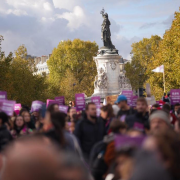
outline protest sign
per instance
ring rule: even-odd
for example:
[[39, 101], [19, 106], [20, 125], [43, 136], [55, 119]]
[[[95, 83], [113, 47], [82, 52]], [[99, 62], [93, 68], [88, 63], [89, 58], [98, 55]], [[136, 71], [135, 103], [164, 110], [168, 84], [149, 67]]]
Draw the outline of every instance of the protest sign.
[[62, 113], [63, 112], [67, 114], [68, 110], [68, 106], [60, 105], [59, 104], [59, 109]]
[[101, 100], [100, 96], [93, 96], [95, 97], [91, 97], [91, 102], [95, 103], [96, 105], [100, 105], [101, 101]]
[[7, 92], [5, 91], [0, 91], [0, 100], [6, 100], [7, 98]]
[[125, 147], [135, 147], [139, 148], [141, 147], [143, 142], [144, 142], [145, 138], [146, 137], [140, 136], [142, 137], [132, 137], [126, 136], [119, 135], [115, 136], [115, 148], [118, 149]]
[[8, 116], [12, 116], [14, 112], [14, 108], [16, 101], [8, 100], [0, 100], [0, 111], [5, 112]]
[[152, 97], [146, 97], [146, 98], [148, 105], [152, 105], [156, 104], [156, 101], [154, 96], [150, 96]]
[[48, 107], [53, 104], [58, 104], [59, 106], [59, 102], [55, 100], [49, 99], [47, 99], [46, 107]]
[[60, 105], [65, 105], [65, 97], [63, 96], [58, 96], [60, 97], [55, 97], [55, 102], [56, 100], [59, 104]]
[[127, 101], [129, 106], [132, 106], [132, 101], [133, 91], [131, 90], [123, 90], [122, 93], [123, 96], [124, 94], [127, 98]]
[[131, 103], [132, 101], [132, 107], [136, 107], [136, 103], [137, 103], [138, 96], [132, 96]]
[[176, 103], [180, 103], [180, 89], [171, 89], [170, 93], [171, 97], [171, 105], [175, 105]]
[[15, 111], [16, 115], [19, 115], [21, 108], [21, 104], [15, 104], [14, 109], [14, 113]]
[[33, 101], [31, 107], [31, 112], [39, 111], [41, 108], [43, 104], [43, 102], [36, 100], [37, 101]]
[[79, 93], [81, 94], [76, 94], [75, 96], [75, 100], [77, 111], [80, 111], [85, 110], [85, 97], [84, 93]]

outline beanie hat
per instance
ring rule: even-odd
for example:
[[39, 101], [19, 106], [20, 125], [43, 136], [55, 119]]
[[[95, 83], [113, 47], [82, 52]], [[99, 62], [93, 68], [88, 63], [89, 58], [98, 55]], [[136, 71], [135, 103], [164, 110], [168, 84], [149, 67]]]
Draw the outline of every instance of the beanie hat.
[[158, 110], [156, 111], [152, 114], [150, 115], [149, 119], [150, 123], [154, 118], [158, 118], [164, 121], [164, 123], [165, 121], [167, 125], [171, 126], [170, 120], [168, 114], [165, 112], [161, 110]]

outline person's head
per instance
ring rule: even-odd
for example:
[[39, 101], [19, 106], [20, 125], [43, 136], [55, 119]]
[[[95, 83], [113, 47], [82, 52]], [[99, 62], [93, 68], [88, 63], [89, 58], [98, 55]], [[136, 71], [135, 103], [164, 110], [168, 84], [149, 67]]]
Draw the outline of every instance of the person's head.
[[81, 160], [76, 156], [75, 156], [69, 152], [65, 152], [60, 156], [61, 166], [60, 170], [61, 169], [58, 174], [58, 180], [89, 180], [90, 177], [89, 176], [87, 168], [86, 168]]
[[23, 128], [25, 124], [24, 120], [22, 116], [17, 116], [14, 122], [14, 129], [22, 129]]
[[112, 132], [116, 134], [120, 133], [121, 134], [125, 134], [127, 130], [127, 125], [123, 122], [122, 122], [117, 119], [113, 119], [111, 123], [110, 124], [110, 128]]
[[171, 108], [169, 104], [164, 104], [162, 108], [162, 110], [163, 110], [169, 114], [171, 110]]
[[136, 108], [137, 112], [140, 113], [145, 114], [147, 111], [148, 105], [146, 99], [143, 97], [141, 97], [137, 99]]
[[17, 140], [12, 144], [8, 147], [4, 153], [6, 157], [6, 165], [0, 177], [4, 180], [58, 180], [57, 176], [60, 169], [59, 168], [60, 161], [58, 157], [60, 153], [48, 139], [44, 137], [27, 137], [25, 138], [21, 138]]
[[127, 100], [126, 96], [123, 95], [119, 95], [115, 103], [119, 106], [120, 109], [125, 109], [128, 105], [127, 104]]
[[86, 113], [88, 118], [96, 119], [94, 118], [98, 117], [96, 115], [96, 107], [95, 103], [91, 102], [92, 103], [88, 103], [86, 106]]
[[76, 115], [77, 115], [77, 113], [76, 108], [72, 107], [71, 107], [69, 111], [69, 115], [71, 120], [73, 121], [74, 120], [73, 116]]
[[159, 104], [154, 104], [151, 109], [159, 109], [160, 108]]
[[108, 104], [102, 107], [101, 108], [101, 117], [104, 119], [108, 120], [110, 118], [114, 117], [114, 114], [113, 109], [111, 104]]
[[133, 164], [135, 149], [136, 148], [130, 147], [125, 148], [127, 147], [123, 148], [117, 151], [116, 156], [116, 171], [117, 177], [115, 178], [119, 179], [123, 179], [127, 180], [130, 179], [133, 168], [133, 166], [134, 162]]
[[29, 112], [28, 111], [24, 111], [23, 116], [25, 123], [27, 123], [31, 121], [31, 116]]
[[175, 179], [179, 179], [180, 177], [180, 170], [179, 172], [180, 166], [180, 150], [179, 152], [180, 146], [180, 136], [175, 131], [171, 130], [163, 130], [161, 131], [157, 131], [152, 134], [148, 137], [144, 143], [143, 148], [154, 153], [156, 156], [156, 157], [171, 174], [174, 178]]
[[166, 96], [166, 93], [164, 93], [164, 96]]
[[8, 117], [6, 113], [2, 112], [0, 112], [0, 126], [1, 126], [8, 122]]
[[180, 104], [178, 103], [177, 102], [174, 106], [174, 111], [177, 112], [180, 107]]
[[167, 130], [171, 129], [170, 119], [168, 114], [165, 112], [161, 110], [158, 110], [156, 111], [150, 115], [149, 119], [150, 123], [150, 129], [152, 132], [162, 130]]
[[47, 109], [50, 113], [55, 112], [59, 112], [59, 105], [57, 104], [53, 104], [49, 105]]

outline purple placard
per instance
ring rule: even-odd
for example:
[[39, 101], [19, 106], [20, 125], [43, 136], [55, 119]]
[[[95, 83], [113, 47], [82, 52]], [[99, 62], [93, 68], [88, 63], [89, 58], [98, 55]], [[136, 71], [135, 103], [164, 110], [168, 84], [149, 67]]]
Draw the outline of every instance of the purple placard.
[[95, 103], [96, 105], [100, 105], [101, 101], [101, 100], [100, 96], [93, 96], [95, 97], [91, 97], [91, 102]]
[[134, 146], [138, 148], [142, 146], [142, 144], [145, 139], [145, 138], [144, 136], [136, 137], [131, 137], [127, 136], [117, 135], [115, 138], [115, 146], [116, 150], [118, 150], [124, 147]]
[[59, 105], [65, 105], [65, 97], [63, 96], [58, 96], [60, 97], [55, 97], [55, 101], [59, 102]]
[[7, 98], [7, 92], [5, 91], [0, 91], [0, 100], [6, 100]]
[[177, 103], [180, 103], [180, 89], [171, 89], [170, 93], [171, 97], [171, 105], [173, 105]]
[[60, 105], [59, 104], [59, 109], [62, 113], [63, 112], [67, 114], [68, 110], [68, 106]]
[[133, 91], [131, 90], [123, 90], [122, 93], [123, 96], [124, 94], [127, 98], [127, 101], [130, 107], [131, 105], [132, 107], [132, 103]]
[[8, 116], [12, 116], [14, 112], [14, 107], [16, 103], [16, 101], [8, 100], [0, 100], [1, 101], [0, 106], [0, 111], [5, 112]]
[[31, 112], [39, 111], [41, 108], [43, 104], [43, 102], [41, 101], [35, 100], [37, 101], [33, 101], [31, 107]]
[[80, 93], [82, 94], [77, 94], [75, 95], [75, 99], [76, 107], [77, 111], [80, 111], [85, 110], [85, 97], [84, 93]]
[[55, 100], [47, 99], [47, 102], [46, 107], [50, 106], [52, 104], [58, 104], [59, 106], [59, 102]]
[[136, 107], [136, 103], [137, 103], [138, 96], [132, 96], [131, 103], [132, 101], [132, 107]]
[[14, 112], [18, 115], [19, 115], [21, 108], [21, 104], [15, 104], [14, 108]]

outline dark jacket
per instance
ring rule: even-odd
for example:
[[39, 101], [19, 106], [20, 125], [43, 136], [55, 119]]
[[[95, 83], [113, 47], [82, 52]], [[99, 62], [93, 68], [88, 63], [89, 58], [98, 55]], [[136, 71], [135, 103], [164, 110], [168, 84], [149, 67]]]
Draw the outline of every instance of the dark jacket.
[[85, 158], [86, 159], [88, 160], [90, 155], [91, 150], [95, 144], [103, 139], [105, 132], [104, 128], [104, 124], [102, 120], [103, 119], [97, 119], [95, 124], [86, 118], [81, 119], [76, 125], [75, 131], [74, 133], [76, 137], [77, 137], [81, 148]]
[[148, 122], [149, 116], [147, 112], [145, 116], [144, 116], [140, 113], [136, 112], [138, 113], [131, 115], [127, 116], [125, 121], [128, 126], [128, 129], [134, 128], [136, 129], [140, 128], [140, 130], [142, 130], [141, 127], [142, 124], [144, 126], [143, 130], [148, 124]]
[[13, 140], [13, 139], [10, 133], [5, 125], [2, 125], [2, 127], [0, 127], [0, 151], [2, 151], [7, 144]]
[[127, 116], [131, 115], [136, 113], [136, 109], [135, 111], [131, 106], [129, 110], [126, 110], [124, 111], [120, 109], [117, 115], [117, 118], [119, 118], [124, 115]]

